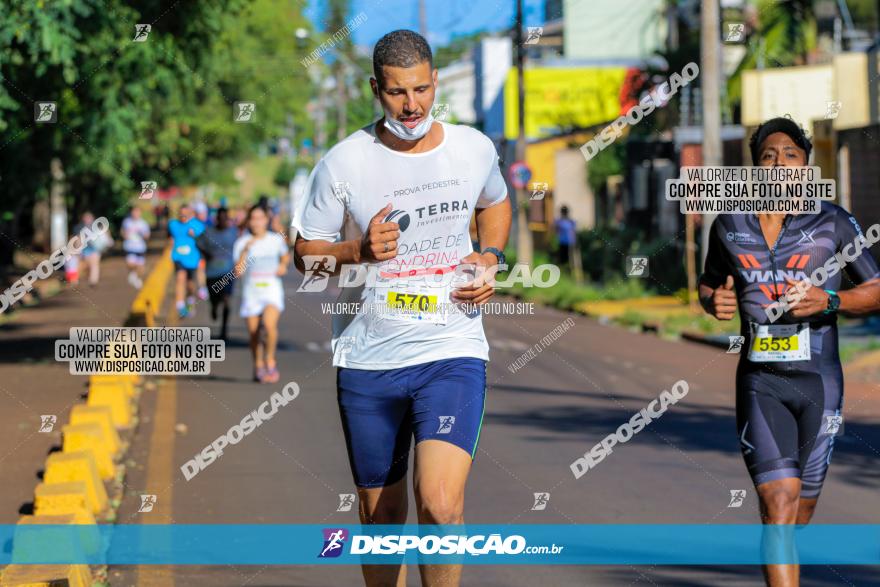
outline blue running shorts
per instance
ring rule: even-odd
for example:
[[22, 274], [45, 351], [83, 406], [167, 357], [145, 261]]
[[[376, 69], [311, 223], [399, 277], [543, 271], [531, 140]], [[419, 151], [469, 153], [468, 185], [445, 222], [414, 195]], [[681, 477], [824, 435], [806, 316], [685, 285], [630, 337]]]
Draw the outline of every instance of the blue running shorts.
[[413, 435], [417, 444], [425, 440], [441, 440], [458, 446], [474, 458], [481, 428], [485, 405], [486, 379], [486, 361], [474, 358], [453, 358], [389, 370], [371, 370], [339, 368], [337, 372], [337, 390], [339, 407], [354, 481], [359, 488], [370, 488], [391, 485], [407, 474], [409, 452]]

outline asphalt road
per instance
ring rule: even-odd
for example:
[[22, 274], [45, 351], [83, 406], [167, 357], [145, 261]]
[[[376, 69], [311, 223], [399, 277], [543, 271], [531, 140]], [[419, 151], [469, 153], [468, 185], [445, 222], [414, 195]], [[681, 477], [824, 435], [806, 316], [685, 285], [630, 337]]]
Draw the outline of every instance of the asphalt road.
[[[757, 523], [757, 500], [739, 453], [733, 406], [734, 356], [704, 345], [666, 340], [537, 306], [532, 315], [486, 317], [485, 324], [492, 351], [486, 417], [475, 463], [467, 489], [465, 520], [472, 523]], [[129, 455], [128, 491], [119, 515], [119, 523], [188, 523], [342, 524], [358, 522], [355, 511], [336, 513], [340, 493], [353, 492], [335, 398], [335, 372], [326, 349], [330, 335], [330, 317], [321, 314], [320, 303], [333, 300], [332, 294], [294, 294], [298, 276], [288, 278], [287, 308], [282, 318], [279, 362], [283, 379], [273, 387], [252, 383], [244, 324], [233, 318], [226, 362], [214, 364], [211, 377], [167, 379], [142, 399], [142, 421]], [[845, 407], [846, 433], [839, 442], [815, 521], [819, 523], [879, 523], [878, 492], [880, 485], [880, 406], [874, 385], [854, 391]], [[462, 584], [476, 586], [589, 585], [593, 586], [664, 585], [763, 585], [758, 567], [676, 567], [466, 566]], [[111, 585], [202, 586], [332, 586], [361, 584], [357, 567], [189, 566], [185, 567], [114, 567], [110, 572]], [[300, 397], [188, 482], [178, 468], [289, 380], [301, 387]], [[679, 379], [689, 382], [689, 394], [583, 477], [575, 480], [568, 465]], [[878, 567], [817, 566], [804, 568], [802, 585], [879, 585]], [[575, 325], [513, 375], [506, 367], [570, 316]], [[157, 495], [153, 512], [137, 513], [141, 492]], [[532, 511], [534, 492], [550, 492], [547, 510]], [[744, 506], [728, 508], [731, 489], [747, 489]], [[207, 306], [200, 306], [199, 314], [186, 324], [207, 325]], [[418, 585], [417, 569], [410, 568], [410, 585]]]

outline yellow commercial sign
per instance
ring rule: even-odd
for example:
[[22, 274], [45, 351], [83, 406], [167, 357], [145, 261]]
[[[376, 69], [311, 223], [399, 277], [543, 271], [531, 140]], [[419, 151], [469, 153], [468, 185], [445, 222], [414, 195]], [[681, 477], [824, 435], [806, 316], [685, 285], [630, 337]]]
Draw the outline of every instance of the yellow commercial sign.
[[[619, 67], [593, 68], [530, 68], [525, 70], [524, 81], [526, 99], [525, 130], [527, 138], [540, 138], [556, 134], [563, 130], [588, 127], [612, 121], [620, 115], [620, 92], [627, 68]], [[505, 135], [509, 140], [518, 137], [518, 107], [517, 72], [515, 68], [510, 68], [505, 85]]]

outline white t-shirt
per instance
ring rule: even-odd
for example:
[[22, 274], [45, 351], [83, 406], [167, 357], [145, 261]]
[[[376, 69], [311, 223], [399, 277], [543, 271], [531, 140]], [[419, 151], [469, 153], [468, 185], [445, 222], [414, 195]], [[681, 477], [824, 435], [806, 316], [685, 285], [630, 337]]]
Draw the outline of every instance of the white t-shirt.
[[143, 218], [135, 219], [131, 217], [127, 217], [122, 221], [121, 230], [124, 236], [123, 245], [124, 252], [141, 254], [147, 251], [146, 239], [150, 236], [150, 229], [148, 224]]
[[[507, 189], [498, 164], [496, 149], [487, 136], [469, 127], [442, 123], [444, 137], [441, 144], [427, 153], [404, 154], [384, 146], [374, 134], [375, 123], [356, 132], [328, 152], [311, 173], [305, 195], [292, 224], [304, 239], [334, 241], [342, 238], [343, 227], [352, 224], [363, 234], [372, 218], [390, 202], [393, 218], [401, 227], [397, 258], [376, 264], [382, 278], [381, 286], [342, 287], [339, 302], [361, 302], [361, 312], [333, 315], [333, 366], [375, 370], [393, 369], [456, 357], [472, 357], [488, 360], [488, 348], [479, 312], [450, 312], [442, 322], [362, 311], [364, 307], [393, 305], [394, 300], [428, 300], [423, 296], [405, 297], [426, 292], [416, 291], [402, 275], [425, 268], [450, 270], [473, 251], [468, 228], [475, 209], [490, 207], [506, 200]], [[431, 296], [430, 303], [449, 303], [448, 290]], [[345, 239], [358, 237], [347, 233]]]
[[[274, 232], [267, 232], [264, 236], [256, 240], [249, 248], [245, 265], [245, 273], [241, 278], [243, 282], [242, 296], [247, 297], [255, 295], [259, 296], [265, 288], [281, 288], [281, 279], [277, 275], [281, 258], [288, 253], [287, 244], [282, 236]], [[234, 263], [238, 262], [245, 245], [254, 238], [252, 234], [248, 233], [238, 238], [235, 242], [233, 248]]]

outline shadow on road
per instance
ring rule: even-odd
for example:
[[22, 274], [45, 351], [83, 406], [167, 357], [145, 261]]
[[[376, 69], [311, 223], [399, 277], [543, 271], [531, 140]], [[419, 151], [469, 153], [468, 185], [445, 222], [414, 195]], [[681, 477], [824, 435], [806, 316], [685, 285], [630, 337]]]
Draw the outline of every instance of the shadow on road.
[[[30, 363], [44, 361], [54, 361], [55, 353], [55, 342], [58, 338], [54, 336], [32, 336], [23, 338], [7, 339], [0, 343], [0, 363]], [[7, 327], [2, 328], [3, 333], [8, 332]]]
[[[494, 409], [486, 413], [486, 423], [522, 428], [530, 442], [559, 443], [561, 436], [569, 436], [563, 440], [576, 440], [586, 446], [592, 446], [614, 431], [648, 403], [642, 395], [549, 389], [520, 386], [496, 385], [491, 388]], [[683, 451], [708, 451], [738, 456], [740, 452], [733, 402], [727, 409], [681, 403], [673, 406], [644, 430], [654, 432], [641, 438], [638, 442], [653, 442], [664, 445], [671, 445]], [[880, 488], [880, 468], [876, 467], [880, 453], [880, 426], [873, 422], [850, 419], [846, 421], [843, 436], [836, 441], [831, 472], [837, 481], [869, 488]], [[520, 411], [499, 411], [498, 406], [514, 405], [518, 394], [552, 397], [553, 405]]]

